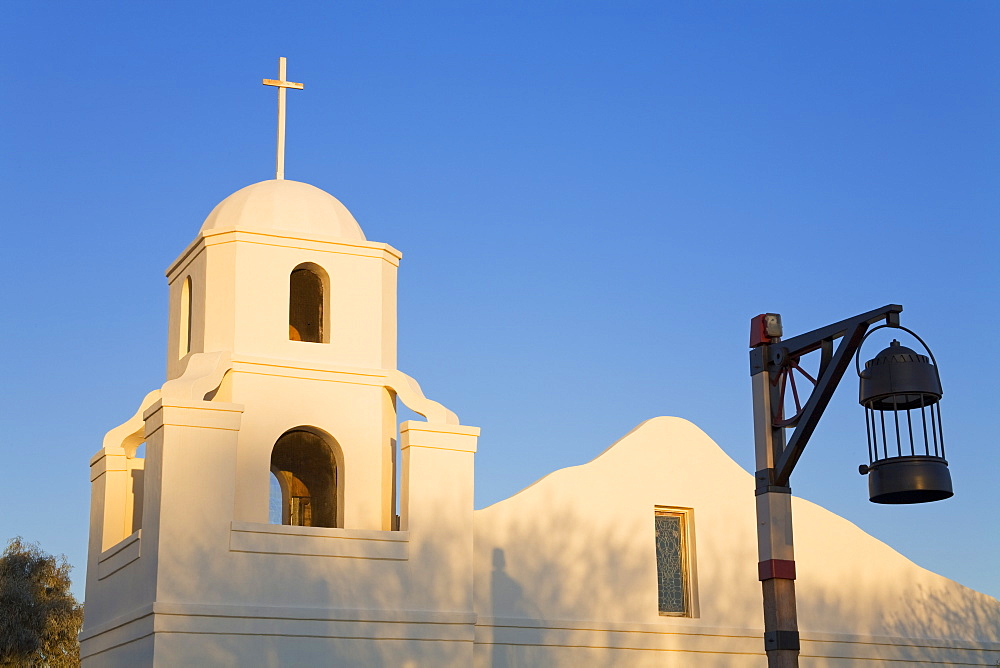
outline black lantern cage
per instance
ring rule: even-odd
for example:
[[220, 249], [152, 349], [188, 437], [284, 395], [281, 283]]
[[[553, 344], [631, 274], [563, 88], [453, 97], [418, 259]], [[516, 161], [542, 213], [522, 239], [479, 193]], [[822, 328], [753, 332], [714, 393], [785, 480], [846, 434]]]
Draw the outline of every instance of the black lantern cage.
[[[868, 475], [870, 498], [875, 503], [902, 504], [927, 502], [948, 498], [954, 495], [946, 459], [940, 408], [942, 390], [936, 362], [928, 346], [914, 332], [902, 327], [898, 327], [915, 337], [927, 351], [927, 356], [902, 345], [895, 338], [889, 346], [865, 364], [865, 370], [857, 369], [860, 377], [860, 403], [864, 406], [868, 439], [869, 465], [860, 467], [861, 472]], [[855, 359], [857, 368], [860, 345]], [[885, 326], [873, 328], [867, 335]]]

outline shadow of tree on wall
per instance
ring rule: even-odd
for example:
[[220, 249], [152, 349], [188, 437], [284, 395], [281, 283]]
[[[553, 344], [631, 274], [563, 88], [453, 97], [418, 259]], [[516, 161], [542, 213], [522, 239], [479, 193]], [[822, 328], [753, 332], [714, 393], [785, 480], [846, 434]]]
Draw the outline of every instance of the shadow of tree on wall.
[[[795, 523], [799, 625], [803, 640], [803, 655], [864, 656], [872, 660], [924, 662], [938, 661], [942, 665], [993, 665], [1000, 657], [1000, 601], [970, 589], [920, 567], [847, 520], [803, 499], [795, 499], [793, 512]], [[841, 638], [839, 646], [827, 645], [824, 641], [831, 633], [865, 638]]]
[[[512, 616], [533, 619], [539, 618], [539, 610], [525, 598], [523, 587], [505, 571], [506, 565], [504, 550], [500, 548], [494, 548], [492, 552], [492, 567], [489, 596], [492, 603], [492, 615], [496, 617], [506, 613]], [[527, 666], [529, 657], [521, 646], [496, 643], [492, 645], [491, 659], [493, 666]], [[542, 639], [541, 631], [534, 629], [522, 629], [519, 640], [524, 645], [538, 645]]]
[[[924, 584], [917, 584], [915, 598], [926, 613], [918, 620], [904, 612], [909, 605], [890, 614], [885, 622], [894, 635], [906, 637], [953, 638], [973, 638], [998, 644], [992, 660], [1000, 662], [1000, 604], [991, 597], [963, 587], [949, 581], [937, 587]], [[958, 605], [952, 590], [959, 587], [965, 590], [966, 597]]]
[[[959, 654], [970, 665], [995, 666], [1000, 660], [1000, 603], [988, 596], [963, 587], [942, 577], [932, 576], [940, 582], [918, 582], [901, 589], [896, 606], [882, 609], [880, 632], [873, 635], [887, 637], [884, 643], [877, 638], [870, 644], [871, 657], [913, 661], [941, 661], [943, 665], [957, 665], [949, 660]], [[830, 601], [827, 605], [829, 610], [836, 610], [837, 602]], [[898, 644], [907, 638], [911, 646]]]
[[[719, 628], [714, 638], [704, 619], [660, 616], [658, 612], [657, 581], [652, 504], [643, 523], [624, 520], [616, 526], [594, 526], [591, 532], [575, 530], [586, 525], [587, 517], [562, 506], [559, 512], [536, 517], [524, 517], [508, 526], [496, 540], [507, 546], [492, 548], [493, 564], [487, 587], [480, 566], [476, 583], [477, 612], [491, 616], [479, 622], [490, 629], [488, 639], [491, 664], [483, 661], [484, 650], [477, 650], [478, 665], [498, 666], [692, 666], [721, 667], [759, 666], [763, 655], [763, 641], [753, 630], [755, 623], [744, 626], [743, 634], [730, 628]], [[713, 626], [719, 618], [741, 620], [759, 616], [759, 586], [754, 573], [755, 560], [746, 568], [736, 560], [726, 560], [715, 566], [698, 565], [711, 576], [711, 586], [701, 586], [700, 608], [713, 617]], [[716, 591], [732, 592], [732, 598], [715, 596]], [[545, 652], [547, 645], [561, 648], [556, 654]], [[485, 548], [477, 548], [477, 559], [482, 559]], [[712, 593], [706, 601], [705, 588]]]
[[918, 606], [911, 605], [907, 596], [899, 596], [895, 608], [879, 608], [881, 621], [873, 633], [844, 634], [828, 631], [824, 624], [802, 608], [822, 609], [823, 619], [851, 619], [855, 611], [853, 606], [845, 604], [841, 595], [808, 590], [799, 592], [800, 613], [799, 624], [802, 640], [801, 660], [803, 666], [835, 666], [846, 665], [995, 666], [1000, 660], [1000, 641], [997, 634], [999, 604], [975, 600], [975, 596], [965, 600], [957, 598], [945, 588], [941, 588], [938, 595], [928, 595], [925, 584], [912, 588], [925, 596]]

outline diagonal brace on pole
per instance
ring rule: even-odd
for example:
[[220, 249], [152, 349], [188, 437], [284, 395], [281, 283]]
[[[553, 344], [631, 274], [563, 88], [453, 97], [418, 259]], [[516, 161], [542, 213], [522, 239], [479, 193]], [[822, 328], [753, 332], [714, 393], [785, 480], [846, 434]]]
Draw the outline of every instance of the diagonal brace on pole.
[[[756, 360], [776, 371], [807, 353], [821, 349], [823, 358], [817, 382], [802, 411], [795, 428], [781, 452], [776, 454], [772, 485], [787, 486], [790, 475], [850, 363], [870, 325], [884, 319], [891, 326], [899, 326], [899, 313], [903, 310], [901, 305], [889, 305], [789, 339], [768, 347], [769, 359]], [[833, 341], [843, 338], [835, 351], [831, 355]]]

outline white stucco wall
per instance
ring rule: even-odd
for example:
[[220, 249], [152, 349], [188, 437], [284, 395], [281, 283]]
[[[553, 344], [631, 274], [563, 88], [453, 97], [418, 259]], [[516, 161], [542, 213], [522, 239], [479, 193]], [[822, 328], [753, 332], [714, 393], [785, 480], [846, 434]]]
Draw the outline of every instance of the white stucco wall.
[[[696, 426], [679, 418], [658, 418], [645, 422], [591, 462], [552, 473], [515, 496], [475, 513], [477, 660], [479, 665], [683, 665], [761, 665], [762, 607], [757, 571], [753, 480]], [[1000, 659], [1000, 602], [921, 568], [845, 520], [804, 499], [793, 500], [798, 577], [797, 584], [803, 665], [839, 666], [834, 657], [852, 657], [866, 665], [875, 660], [984, 662]], [[694, 587], [696, 602], [693, 617], [662, 617], [658, 613], [653, 517], [656, 506], [693, 508]], [[638, 650], [648, 650], [648, 658], [636, 659]]]

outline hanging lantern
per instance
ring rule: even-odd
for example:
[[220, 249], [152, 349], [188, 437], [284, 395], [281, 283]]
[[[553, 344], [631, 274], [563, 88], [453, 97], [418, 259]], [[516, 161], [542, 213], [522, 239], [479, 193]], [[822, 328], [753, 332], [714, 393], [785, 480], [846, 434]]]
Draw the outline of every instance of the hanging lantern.
[[936, 361], [932, 364], [933, 354], [920, 338], [905, 328], [898, 328], [911, 333], [924, 347], [930, 356], [920, 354], [895, 340], [875, 357], [866, 362], [864, 371], [858, 370], [860, 378], [860, 402], [865, 408], [869, 453], [869, 465], [860, 467], [860, 472], [867, 475], [871, 502], [887, 504], [909, 504], [941, 500], [954, 496], [945, 454], [939, 402], [942, 392]]

